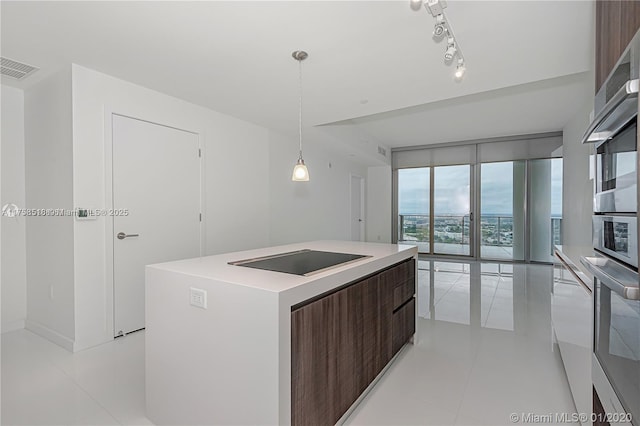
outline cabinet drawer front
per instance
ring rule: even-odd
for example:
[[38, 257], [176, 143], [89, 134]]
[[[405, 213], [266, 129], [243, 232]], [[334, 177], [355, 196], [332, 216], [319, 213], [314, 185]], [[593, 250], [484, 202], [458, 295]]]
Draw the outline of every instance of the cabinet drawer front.
[[413, 298], [397, 311], [393, 314], [392, 325], [393, 354], [397, 353], [408, 340], [412, 337], [415, 332], [415, 298]]
[[415, 295], [415, 277], [406, 281], [395, 286], [393, 290], [393, 309], [394, 311]]
[[380, 277], [382, 281], [389, 282], [399, 283], [407, 281], [415, 277], [415, 259], [411, 259], [395, 266], [381, 273]]

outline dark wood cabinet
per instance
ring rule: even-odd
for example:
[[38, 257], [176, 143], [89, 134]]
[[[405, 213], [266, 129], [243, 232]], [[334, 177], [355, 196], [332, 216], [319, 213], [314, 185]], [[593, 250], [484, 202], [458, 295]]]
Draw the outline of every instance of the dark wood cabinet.
[[[324, 425], [335, 424], [391, 360], [393, 356], [415, 332], [415, 315], [413, 297], [415, 290], [415, 260], [410, 259], [307, 304], [302, 304], [291, 312], [292, 344], [292, 425]], [[405, 297], [399, 307], [395, 307], [395, 299]]]
[[393, 309], [396, 310], [412, 297], [415, 293], [415, 281], [412, 276], [411, 279], [395, 285], [393, 289]]
[[334, 418], [335, 414], [341, 410], [335, 401], [348, 400], [355, 392], [355, 384], [350, 375], [343, 372], [352, 370], [355, 360], [345, 356], [346, 352], [341, 349], [351, 344], [346, 333], [340, 333], [341, 325], [347, 321], [347, 295], [343, 292], [338, 292], [310, 304], [292, 313], [292, 377], [296, 378], [296, 383], [304, 383], [304, 387], [300, 386], [292, 386], [292, 424], [313, 424], [322, 419]]
[[409, 261], [396, 266], [379, 274], [381, 285], [390, 290], [393, 303], [392, 310], [395, 310], [412, 297], [415, 293], [415, 261]]
[[351, 400], [346, 402], [346, 406], [338, 418], [343, 414], [391, 359], [391, 336], [392, 330], [388, 312], [390, 312], [389, 299], [386, 288], [381, 284], [379, 277], [375, 276], [349, 287], [345, 290], [347, 294], [348, 323], [343, 325], [343, 329], [349, 336], [352, 346], [345, 348], [355, 360], [355, 364], [351, 374], [355, 374], [356, 393]]
[[393, 337], [393, 354], [397, 353], [402, 347], [411, 337], [415, 332], [415, 298], [412, 298], [401, 307], [397, 311], [393, 313], [392, 325], [393, 331], [392, 335]]
[[640, 27], [640, 1], [632, 0], [596, 0], [596, 92], [598, 91], [610, 73], [626, 47]]
[[640, 1], [634, 0], [621, 1], [621, 25], [620, 29], [621, 35], [620, 37], [621, 41], [621, 53], [625, 49], [640, 27]]

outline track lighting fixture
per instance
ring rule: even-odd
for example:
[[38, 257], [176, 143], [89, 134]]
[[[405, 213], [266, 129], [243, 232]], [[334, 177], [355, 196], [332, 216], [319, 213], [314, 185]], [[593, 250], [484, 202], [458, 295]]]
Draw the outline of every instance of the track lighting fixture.
[[444, 10], [447, 6], [446, 0], [410, 0], [410, 8], [415, 11], [419, 10], [421, 5], [424, 5], [425, 7], [436, 20], [433, 32], [433, 38], [437, 40], [447, 36], [447, 45], [444, 56], [445, 62], [450, 63], [457, 57], [457, 64], [454, 76], [457, 81], [461, 80], [464, 75], [466, 70], [464, 58], [462, 52], [453, 32], [453, 30], [445, 15]]

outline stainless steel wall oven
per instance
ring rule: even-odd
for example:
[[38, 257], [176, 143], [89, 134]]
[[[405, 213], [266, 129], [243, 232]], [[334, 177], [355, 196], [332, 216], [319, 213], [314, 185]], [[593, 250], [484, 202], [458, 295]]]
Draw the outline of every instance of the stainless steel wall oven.
[[637, 176], [636, 169], [637, 162], [636, 139], [637, 129], [636, 118], [633, 118], [619, 133], [598, 145], [596, 149], [596, 171], [595, 182], [594, 213], [635, 213], [637, 202]]
[[581, 261], [594, 277], [594, 353], [592, 365], [592, 374], [595, 391], [603, 409], [609, 415], [619, 415], [623, 413], [627, 417], [617, 417], [621, 424], [640, 425], [640, 295], [638, 269], [638, 229], [637, 225], [638, 179], [637, 135], [638, 95], [640, 71], [640, 31], [633, 39], [596, 96], [595, 103], [595, 116], [582, 141], [595, 143], [593, 239], [594, 257], [582, 257]]

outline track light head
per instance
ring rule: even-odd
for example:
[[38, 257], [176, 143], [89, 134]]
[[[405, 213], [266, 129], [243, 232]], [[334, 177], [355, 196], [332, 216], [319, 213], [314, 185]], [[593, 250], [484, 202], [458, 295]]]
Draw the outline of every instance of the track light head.
[[461, 61], [459, 61], [456, 70], [454, 74], [455, 79], [458, 81], [462, 80], [462, 79], [464, 76], [466, 69], [463, 62]]
[[433, 38], [437, 40], [440, 39], [445, 36], [448, 32], [445, 19], [443, 14], [439, 14], [436, 18], [436, 23], [434, 27], [433, 36]]
[[455, 44], [449, 44], [445, 53], [445, 55], [444, 57], [446, 61], [452, 61], [457, 52], [457, 47], [456, 49]]

